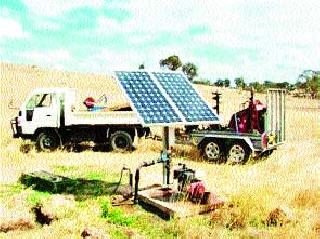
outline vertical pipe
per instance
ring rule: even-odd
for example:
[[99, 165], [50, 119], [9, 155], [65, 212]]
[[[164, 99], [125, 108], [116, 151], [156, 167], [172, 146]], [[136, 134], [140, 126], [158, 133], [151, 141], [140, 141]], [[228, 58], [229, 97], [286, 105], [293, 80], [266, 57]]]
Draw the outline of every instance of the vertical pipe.
[[237, 114], [235, 112], [234, 117], [236, 129], [236, 133], [239, 134], [239, 131], [237, 118]]
[[269, 127], [270, 133], [272, 132], [273, 128], [273, 119], [272, 121], [273, 117], [272, 118], [273, 114], [273, 97], [272, 92], [273, 91], [269, 90], [269, 100], [270, 98], [268, 109], [269, 107]]
[[137, 204], [138, 202], [138, 193], [139, 177], [139, 173], [140, 167], [136, 169], [135, 178], [135, 185], [134, 200], [134, 204]]
[[268, 132], [270, 127], [269, 118], [270, 112], [269, 114], [270, 109], [268, 108], [270, 108], [270, 104], [269, 101], [270, 103], [269, 96], [269, 90], [267, 90], [266, 101], [266, 108], [267, 106], [266, 112], [264, 126], [265, 132]]
[[170, 183], [170, 162], [169, 159], [166, 163], [167, 175], [166, 181], [167, 187]]
[[248, 109], [247, 122], [247, 129], [249, 133], [252, 133], [252, 119], [253, 103], [253, 88], [251, 88], [250, 92], [249, 105]]
[[131, 188], [132, 191], [133, 185], [133, 175], [130, 171], [129, 178], [129, 184]]
[[169, 154], [169, 127], [167, 126], [166, 125], [163, 129], [163, 149], [162, 156], [166, 161], [163, 162], [163, 188], [164, 188], [168, 187], [170, 174], [169, 168], [170, 169], [169, 163], [170, 165]]

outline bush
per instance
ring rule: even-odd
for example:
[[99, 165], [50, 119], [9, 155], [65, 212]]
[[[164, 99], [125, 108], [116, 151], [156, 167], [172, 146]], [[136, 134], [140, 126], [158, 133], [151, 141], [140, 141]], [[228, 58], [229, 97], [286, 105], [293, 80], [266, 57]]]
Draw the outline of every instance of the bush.
[[200, 80], [195, 80], [191, 83], [196, 84], [198, 84], [211, 86], [214, 84], [208, 80], [204, 79], [198, 79]]
[[118, 224], [124, 226], [129, 226], [133, 224], [135, 222], [136, 218], [137, 217], [124, 215], [123, 211], [119, 208], [113, 208], [109, 200], [103, 200], [100, 205], [102, 210], [102, 212], [101, 217], [105, 218], [110, 222], [116, 224]]
[[29, 203], [33, 206], [38, 205], [36, 204], [41, 204], [45, 201], [49, 199], [48, 198], [52, 195], [48, 192], [44, 192], [32, 191], [32, 193], [28, 195], [27, 199], [28, 203]]

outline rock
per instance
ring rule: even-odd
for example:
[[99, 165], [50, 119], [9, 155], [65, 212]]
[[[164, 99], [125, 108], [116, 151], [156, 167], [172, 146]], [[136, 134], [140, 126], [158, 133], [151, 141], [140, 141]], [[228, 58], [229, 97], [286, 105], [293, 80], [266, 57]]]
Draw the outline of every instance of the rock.
[[35, 223], [28, 218], [16, 218], [18, 219], [13, 219], [1, 221], [0, 226], [0, 232], [7, 232], [13, 230], [24, 230], [31, 229], [35, 228]]
[[50, 225], [52, 221], [57, 219], [57, 217], [55, 216], [50, 212], [43, 210], [43, 209], [42, 205], [38, 204], [36, 206], [32, 208], [33, 213], [34, 211], [36, 221], [43, 225], [45, 224]]
[[236, 229], [241, 229], [246, 227], [246, 218], [245, 216], [239, 208], [231, 208], [229, 217], [227, 222], [226, 227], [231, 230]]
[[124, 201], [129, 199], [133, 196], [132, 191], [132, 190], [131, 186], [127, 185], [125, 186], [119, 186], [119, 188], [118, 188], [116, 193], [124, 197], [125, 200]]
[[53, 208], [67, 208], [71, 209], [75, 208], [75, 200], [73, 195], [66, 195], [56, 194], [52, 196], [51, 204]]
[[240, 208], [232, 206], [233, 207], [231, 207], [227, 205], [226, 206], [219, 209], [216, 209], [212, 212], [211, 217], [211, 223], [221, 226], [225, 226], [227, 228], [231, 230], [237, 229], [241, 229], [246, 227], [246, 217], [244, 213], [242, 212]]
[[74, 196], [72, 195], [67, 195], [55, 194], [49, 199], [51, 200], [44, 201], [42, 205], [42, 213], [46, 215], [51, 215], [52, 218], [55, 218], [60, 219], [69, 217], [75, 209], [75, 203]]
[[280, 226], [280, 227], [289, 222], [292, 221], [293, 217], [293, 213], [292, 212], [288, 207], [284, 206], [280, 206], [272, 210], [266, 219], [265, 222], [267, 226]]
[[145, 237], [141, 235], [140, 235], [136, 232], [131, 229], [126, 229], [124, 232], [126, 236], [130, 239], [145, 239]]
[[110, 237], [104, 232], [100, 229], [94, 228], [86, 228], [82, 231], [81, 236], [84, 239], [109, 239]]
[[320, 235], [320, 215], [319, 215], [314, 224], [313, 229], [316, 233]]
[[112, 198], [112, 204], [119, 204], [125, 201], [127, 200], [123, 197], [125, 196], [119, 195], [114, 195]]
[[2, 207], [0, 209], [0, 232], [7, 232], [13, 230], [24, 230], [31, 229], [35, 228], [34, 218], [32, 216], [28, 211], [17, 211], [14, 209], [9, 209]]
[[23, 143], [25, 144], [21, 144], [19, 150], [21, 152], [26, 154], [30, 152], [33, 148], [33, 145], [31, 144]]

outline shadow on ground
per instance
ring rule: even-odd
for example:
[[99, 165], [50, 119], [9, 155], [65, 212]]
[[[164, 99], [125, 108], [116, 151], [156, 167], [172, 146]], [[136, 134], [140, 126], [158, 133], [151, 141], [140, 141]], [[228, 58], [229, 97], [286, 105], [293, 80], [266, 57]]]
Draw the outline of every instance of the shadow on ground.
[[121, 186], [118, 182], [108, 182], [100, 180], [89, 180], [82, 178], [70, 178], [58, 175], [53, 174], [45, 171], [37, 171], [32, 173], [27, 174], [23, 174], [19, 179], [21, 183], [27, 187], [31, 187], [35, 190], [46, 192], [64, 194], [73, 194], [78, 201], [83, 200], [102, 195], [108, 195], [115, 194], [119, 191], [127, 190], [125, 186]]

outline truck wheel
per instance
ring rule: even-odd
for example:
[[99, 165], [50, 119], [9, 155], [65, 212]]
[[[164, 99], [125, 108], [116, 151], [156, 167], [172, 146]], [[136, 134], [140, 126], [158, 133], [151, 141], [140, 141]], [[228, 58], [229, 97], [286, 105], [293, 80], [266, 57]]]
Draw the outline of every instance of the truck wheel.
[[110, 140], [112, 150], [119, 152], [122, 152], [131, 150], [133, 146], [132, 138], [131, 138], [130, 134], [127, 133], [123, 131], [117, 131], [111, 135]]
[[232, 144], [228, 152], [228, 156], [227, 161], [232, 164], [245, 164], [249, 158], [249, 154], [250, 154], [247, 146], [243, 143], [239, 142], [234, 142], [236, 143]]
[[37, 151], [43, 151], [50, 152], [56, 150], [59, 146], [59, 139], [56, 133], [55, 133], [48, 131], [44, 132], [41, 132], [38, 136], [36, 142], [36, 147]]
[[221, 161], [222, 159], [222, 152], [221, 145], [215, 140], [211, 140], [203, 144], [202, 149], [204, 157], [209, 161], [214, 162], [216, 163]]

